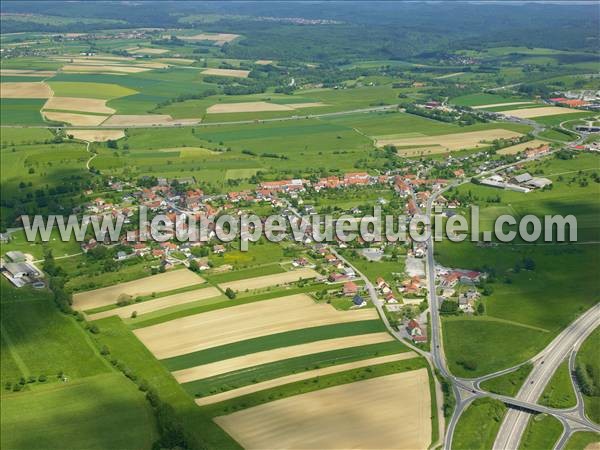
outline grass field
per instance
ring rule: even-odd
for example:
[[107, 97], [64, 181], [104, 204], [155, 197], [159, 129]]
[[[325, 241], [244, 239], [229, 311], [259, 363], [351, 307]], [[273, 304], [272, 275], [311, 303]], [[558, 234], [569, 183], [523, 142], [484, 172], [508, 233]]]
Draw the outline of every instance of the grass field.
[[48, 385], [32, 391], [2, 396], [1, 445], [5, 449], [57, 448], [78, 450], [83, 449], [131, 448], [151, 450], [153, 442], [157, 437], [154, 424], [154, 419], [150, 406], [136, 386], [117, 373], [107, 373], [65, 383]]
[[210, 419], [210, 415], [206, 414], [194, 404], [193, 400], [174, 379], [171, 375], [127, 328], [119, 318], [111, 317], [96, 322], [101, 331], [97, 338], [99, 343], [108, 347], [113, 357], [123, 362], [133, 373], [147, 381], [149, 386], [156, 391], [161, 400], [172, 406], [176, 417], [182, 422], [191, 435], [193, 445], [198, 447], [232, 449], [241, 448]]
[[503, 395], [515, 396], [523, 384], [526, 378], [534, 366], [530, 364], [525, 364], [517, 370], [501, 376], [482, 382], [481, 387], [487, 391]]
[[133, 95], [137, 93], [135, 90], [124, 87], [117, 84], [107, 83], [102, 83], [80, 82], [75, 81], [71, 82], [63, 81], [51, 81], [49, 84], [53, 91], [55, 96], [60, 97], [73, 97], [88, 98], [92, 92], [95, 98], [109, 100], [111, 99]]
[[491, 449], [502, 420], [507, 409], [505, 405], [499, 401], [487, 398], [476, 399], [465, 411], [457, 423], [452, 444], [452, 448], [459, 450], [487, 450]]
[[[474, 377], [506, 368], [525, 361], [533, 356], [551, 340], [552, 334], [514, 324], [489, 320], [450, 318], [443, 321], [444, 337], [444, 343], [451, 372], [459, 376]], [[474, 367], [473, 371], [464, 367]]]
[[0, 119], [3, 125], [41, 125], [45, 124], [40, 112], [40, 111], [46, 101], [43, 99], [2, 99], [2, 107], [0, 110]]
[[550, 448], [554, 448], [554, 445], [561, 435], [563, 431], [563, 426], [557, 419], [552, 416], [541, 414], [539, 415], [534, 415], [531, 417], [522, 437], [519, 448], [521, 450], [536, 450]]
[[[445, 241], [435, 245], [436, 260], [446, 266], [494, 271], [493, 294], [484, 298], [487, 317], [446, 321], [445, 331], [453, 335], [453, 339], [448, 339], [447, 355], [452, 369], [465, 376], [470, 376], [456, 362], [475, 355], [490, 371], [513, 365], [523, 361], [541, 349], [550, 339], [571, 322], [583, 311], [594, 304], [598, 291], [590, 271], [596, 264], [598, 252], [594, 245], [500, 245], [492, 247], [481, 247], [465, 242], [458, 244]], [[599, 188], [597, 182], [581, 187], [577, 180], [598, 169], [598, 157], [594, 155], [580, 155], [573, 160], [548, 159], [531, 164], [526, 168], [532, 173], [539, 173], [554, 180], [554, 189], [544, 192], [533, 192], [526, 195], [506, 192], [469, 184], [459, 188], [460, 192], [471, 196], [481, 209], [484, 222], [481, 229], [488, 228], [497, 215], [509, 211], [519, 217], [529, 214], [540, 216], [547, 214], [576, 215], [578, 223], [578, 242], [597, 241], [599, 229], [593, 216], [597, 215], [597, 204], [590, 200], [596, 197]], [[529, 271], [515, 269], [525, 257], [535, 261], [535, 270]], [[515, 336], [528, 336], [520, 343], [514, 342], [512, 346], [503, 346]], [[496, 364], [488, 365], [487, 355], [494, 355]], [[497, 195], [501, 197], [499, 203], [486, 200]], [[485, 373], [481, 366], [476, 372]], [[498, 322], [493, 319], [500, 319], [507, 322]], [[490, 347], [486, 342], [495, 342]], [[471, 344], [478, 341], [477, 347]]]
[[[47, 375], [49, 382], [55, 382], [60, 371], [73, 380], [110, 371], [109, 366], [97, 353], [96, 349], [91, 345], [85, 331], [70, 317], [60, 314], [54, 304], [50, 293], [45, 290], [33, 290], [26, 288], [16, 289], [10, 286], [8, 281], [3, 276], [0, 281], [2, 288], [1, 323], [3, 350], [8, 350], [4, 356], [9, 362], [8, 367], [2, 366], [2, 383], [8, 382], [17, 383], [21, 377], [33, 376], [37, 378], [41, 375]], [[80, 361], [87, 361], [84, 366]], [[65, 348], [70, 349], [66, 353]]]
[[539, 400], [539, 403], [546, 406], [557, 408], [569, 408], [575, 406], [577, 401], [573, 387], [573, 384], [569, 368], [568, 361], [564, 361], [558, 368], [546, 387]]
[[594, 449], [594, 445], [598, 445], [600, 442], [600, 434], [591, 432], [577, 432], [570, 438], [565, 447], [566, 450], [590, 450], [590, 445], [592, 449]]
[[477, 94], [473, 94], [452, 98], [449, 102], [461, 106], [468, 106], [472, 107], [476, 106], [516, 102], [524, 102], [529, 100], [521, 97], [515, 97], [492, 94], [479, 93]]

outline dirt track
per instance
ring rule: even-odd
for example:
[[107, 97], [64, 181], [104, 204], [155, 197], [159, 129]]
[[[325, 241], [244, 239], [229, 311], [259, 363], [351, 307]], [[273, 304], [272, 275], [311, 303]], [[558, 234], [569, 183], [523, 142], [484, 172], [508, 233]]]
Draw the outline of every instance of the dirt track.
[[173, 372], [173, 375], [179, 383], [183, 383], [260, 365], [305, 355], [352, 347], [391, 341], [394, 338], [386, 332], [381, 332], [362, 335], [344, 337], [324, 340], [303, 344], [278, 348], [272, 350], [264, 351], [194, 367]]
[[219, 287], [224, 290], [229, 288], [235, 291], [240, 291], [258, 289], [266, 287], [284, 284], [288, 284], [302, 279], [316, 278], [319, 274], [312, 269], [305, 268], [287, 272], [240, 280], [220, 284]]
[[342, 385], [278, 400], [220, 417], [215, 418], [215, 422], [222, 427], [245, 449], [392, 449], [427, 449], [431, 439], [431, 418], [428, 376], [426, 368], [413, 371], [400, 373]]
[[261, 301], [217, 310], [185, 317], [133, 331], [158, 359], [163, 359], [257, 337], [306, 328], [324, 325], [374, 319], [378, 317], [376, 312], [373, 308], [348, 311], [337, 311], [331, 305], [315, 303], [313, 299], [303, 293], [274, 299]]
[[183, 269], [168, 272], [143, 278], [136, 280], [90, 291], [73, 294], [73, 308], [79, 310], [87, 310], [109, 305], [116, 303], [118, 297], [122, 294], [130, 295], [133, 297], [144, 295], [148, 295], [154, 292], [160, 292], [178, 289], [201, 283], [205, 280], [190, 271]]

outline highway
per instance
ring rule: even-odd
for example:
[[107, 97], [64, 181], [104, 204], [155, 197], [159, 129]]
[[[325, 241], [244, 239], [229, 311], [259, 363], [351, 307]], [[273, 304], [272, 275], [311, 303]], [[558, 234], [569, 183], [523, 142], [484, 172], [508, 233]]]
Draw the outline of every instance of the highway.
[[[558, 418], [566, 429], [557, 445], [557, 449], [562, 448], [572, 433], [579, 430], [588, 430], [600, 432], [600, 427], [589, 420], [585, 415], [582, 401], [574, 408], [567, 410], [558, 410], [541, 406], [536, 402], [559, 365], [567, 358], [570, 352], [574, 362], [574, 350], [600, 323], [600, 304], [589, 310], [564, 330], [541, 352], [529, 361], [534, 364], [534, 368], [518, 395], [514, 398], [489, 393], [478, 387], [483, 380], [496, 377], [515, 370], [527, 362], [475, 379], [462, 379], [451, 374], [447, 366], [443, 345], [441, 320], [439, 313], [440, 301], [436, 292], [436, 280], [433, 239], [431, 233], [427, 242], [426, 270], [431, 322], [431, 360], [440, 373], [451, 383], [456, 401], [456, 408], [446, 427], [443, 449], [451, 450], [454, 431], [461, 415], [475, 398], [490, 397], [502, 401], [510, 406], [497, 437], [494, 449], [512, 450], [517, 449], [523, 432], [531, 414], [522, 410], [550, 414]], [[447, 190], [470, 181], [466, 180], [445, 187], [433, 193], [427, 203], [425, 215], [431, 217], [435, 200]], [[491, 170], [485, 175], [502, 170], [518, 163], [514, 163]], [[540, 133], [544, 129], [537, 126], [534, 135]]]
[[[536, 403], [558, 367], [568, 356], [572, 349], [579, 345], [600, 323], [600, 304], [596, 304], [565, 329], [541, 352], [534, 359], [534, 367], [515, 398], [530, 403]], [[506, 414], [502, 423], [492, 450], [501, 450], [518, 449], [521, 437], [532, 414], [514, 409], [509, 409]]]

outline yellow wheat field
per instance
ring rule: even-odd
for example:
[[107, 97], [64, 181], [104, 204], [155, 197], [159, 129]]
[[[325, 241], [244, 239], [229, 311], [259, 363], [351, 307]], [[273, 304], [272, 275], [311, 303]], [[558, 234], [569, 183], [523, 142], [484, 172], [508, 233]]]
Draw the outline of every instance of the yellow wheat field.
[[429, 445], [431, 437], [431, 415], [428, 376], [425, 368], [342, 385], [278, 400], [220, 417], [215, 418], [215, 422], [223, 428], [245, 449], [388, 449], [425, 450]]
[[124, 294], [134, 297], [138, 296], [149, 295], [155, 292], [161, 292], [178, 289], [201, 283], [205, 280], [188, 270], [175, 270], [144, 278], [90, 291], [73, 294], [73, 308], [79, 310], [87, 310], [109, 305], [116, 303], [120, 295]]
[[320, 275], [312, 269], [308, 268], [301, 269], [275, 274], [252, 278], [223, 283], [219, 285], [221, 289], [225, 290], [229, 288], [235, 291], [251, 290], [295, 282], [301, 279], [308, 279], [316, 277]]
[[129, 305], [89, 315], [88, 320], [96, 320], [115, 315], [124, 318], [130, 318], [135, 311], [138, 316], [152, 312], [171, 307], [216, 297], [222, 294], [216, 287], [207, 287], [194, 290], [162, 297], [155, 299]]

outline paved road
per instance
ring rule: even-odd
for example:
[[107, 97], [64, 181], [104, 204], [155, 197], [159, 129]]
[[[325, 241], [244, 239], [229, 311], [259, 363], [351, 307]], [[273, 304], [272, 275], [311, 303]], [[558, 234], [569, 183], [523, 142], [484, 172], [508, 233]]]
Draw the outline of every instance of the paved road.
[[[515, 398], [530, 403], [536, 403], [556, 370], [574, 348], [586, 338], [600, 323], [600, 304], [596, 304], [565, 329], [540, 353], [535, 358], [534, 367]], [[532, 414], [514, 409], [508, 409], [500, 428], [493, 447], [494, 450], [509, 450], [518, 448], [524, 430]], [[585, 418], [582, 404], [580, 411]]]

